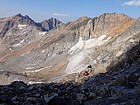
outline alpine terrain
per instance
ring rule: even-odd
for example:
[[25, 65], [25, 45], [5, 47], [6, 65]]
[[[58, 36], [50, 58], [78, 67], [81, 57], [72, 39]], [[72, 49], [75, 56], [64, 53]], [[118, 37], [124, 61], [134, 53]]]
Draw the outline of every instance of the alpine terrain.
[[[105, 13], [97, 17], [92, 18], [84, 16], [78, 19], [65, 24], [54, 18], [49, 19], [38, 23], [36, 22], [28, 16], [23, 16], [20, 14], [10, 17], [0, 19], [0, 92], [0, 103], [7, 104], [35, 104], [40, 105], [44, 104], [53, 105], [74, 105], [122, 105], [134, 104], [139, 105], [140, 103], [140, 44], [140, 18], [136, 19], [130, 17], [124, 14], [110, 13]], [[88, 76], [83, 76], [83, 73], [90, 64], [91, 68], [92, 69]]]

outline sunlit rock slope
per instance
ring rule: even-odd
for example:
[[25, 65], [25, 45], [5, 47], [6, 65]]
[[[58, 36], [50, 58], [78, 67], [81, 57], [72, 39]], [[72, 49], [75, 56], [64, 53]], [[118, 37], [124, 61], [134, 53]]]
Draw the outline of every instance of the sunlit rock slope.
[[[134, 19], [123, 14], [109, 13], [105, 13], [98, 17], [92, 18], [86, 17], [82, 17], [74, 21], [64, 24], [57, 20], [52, 19], [45, 23], [37, 23], [27, 16], [23, 16], [19, 14], [15, 16], [6, 18], [1, 18], [0, 21], [0, 70], [2, 77], [0, 78], [6, 82], [0, 81], [1, 85], [2, 84], [8, 83], [14, 80], [22, 80], [29, 83], [40, 82], [45, 82], [58, 81], [62, 79], [66, 76], [75, 73], [79, 73], [86, 69], [89, 64], [93, 66], [94, 74], [103, 73], [110, 70], [111, 66], [118, 62], [116, 61], [123, 58], [125, 53], [135, 45], [139, 42], [140, 29], [139, 31], [140, 23], [140, 19]], [[120, 65], [125, 65], [125, 61], [124, 63]], [[51, 26], [51, 28], [48, 27]]]

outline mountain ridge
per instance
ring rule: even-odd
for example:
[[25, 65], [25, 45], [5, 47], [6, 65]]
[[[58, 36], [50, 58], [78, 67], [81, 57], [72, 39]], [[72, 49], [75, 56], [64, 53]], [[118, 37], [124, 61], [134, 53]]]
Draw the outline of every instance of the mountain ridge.
[[[26, 82], [43, 81], [47, 82], [52, 81], [56, 81], [68, 75], [75, 73], [79, 73], [84, 71], [89, 64], [93, 66], [95, 74], [107, 72], [107, 68], [109, 67], [111, 63], [116, 61], [124, 52], [127, 48], [126, 45], [131, 46], [131, 45], [132, 39], [135, 39], [136, 43], [139, 39], [135, 33], [130, 38], [125, 34], [132, 34], [128, 32], [134, 28], [139, 25], [138, 21], [123, 14], [110, 13], [106, 13], [98, 17], [92, 18], [86, 17], [82, 17], [76, 20], [66, 24], [61, 25], [57, 28], [55, 24], [55, 28], [48, 31], [41, 30], [34, 26], [29, 25], [26, 26], [17, 24], [15, 28], [10, 27], [10, 29], [3, 39], [1, 39], [0, 66], [0, 70], [11, 72], [17, 72], [17, 74], [25, 75]], [[118, 40], [122, 40], [122, 43], [118, 43]], [[10, 77], [4, 76], [5, 80]], [[6, 83], [13, 80], [8, 79]], [[30, 21], [25, 21], [23, 22], [27, 23]], [[17, 29], [17, 32], [12, 32]], [[16, 77], [15, 80], [19, 80]], [[28, 16], [24, 18], [29, 18]], [[135, 31], [139, 33], [136, 29]], [[41, 27], [41, 25], [38, 26]], [[137, 37], [137, 39], [134, 38]], [[5, 75], [7, 74], [2, 74]]]
[[55, 18], [51, 18], [47, 20], [45, 20], [40, 23], [42, 26], [43, 27], [48, 31], [52, 29], [55, 29], [61, 27], [59, 25], [63, 24], [63, 23]]

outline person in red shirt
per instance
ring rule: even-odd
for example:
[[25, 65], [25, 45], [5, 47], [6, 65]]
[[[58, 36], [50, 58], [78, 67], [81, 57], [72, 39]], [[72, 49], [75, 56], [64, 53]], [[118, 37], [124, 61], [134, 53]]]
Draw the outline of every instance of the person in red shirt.
[[83, 76], [88, 76], [89, 75], [88, 71], [84, 71]]

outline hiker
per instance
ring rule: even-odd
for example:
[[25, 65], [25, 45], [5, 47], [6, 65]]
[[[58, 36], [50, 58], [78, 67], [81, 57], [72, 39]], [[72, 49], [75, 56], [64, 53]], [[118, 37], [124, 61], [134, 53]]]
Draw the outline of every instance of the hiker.
[[88, 65], [87, 68], [88, 69], [83, 72], [83, 76], [90, 76], [88, 75], [92, 76], [94, 73], [93, 69], [92, 71], [92, 66], [90, 65]]
[[92, 66], [90, 65], [88, 65], [87, 68], [88, 70], [92, 70]]
[[94, 71], [91, 65], [89, 65], [87, 67], [88, 71], [92, 77], [93, 73], [94, 75]]
[[89, 75], [88, 71], [84, 71], [83, 74], [83, 76], [88, 76]]

